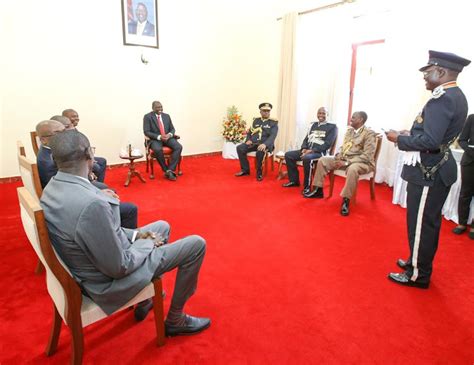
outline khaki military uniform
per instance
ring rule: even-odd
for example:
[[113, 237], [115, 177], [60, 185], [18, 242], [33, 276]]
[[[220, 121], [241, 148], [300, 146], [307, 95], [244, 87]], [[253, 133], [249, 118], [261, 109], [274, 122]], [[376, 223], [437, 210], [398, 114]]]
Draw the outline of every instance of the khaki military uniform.
[[334, 156], [326, 156], [319, 159], [313, 183], [316, 187], [323, 188], [324, 179], [328, 172], [334, 170], [336, 161], [345, 161], [346, 165], [339, 168], [346, 171], [346, 183], [341, 193], [341, 197], [351, 199], [357, 187], [359, 176], [374, 170], [375, 166], [376, 133], [366, 126], [362, 126], [357, 132], [354, 128], [349, 127], [345, 135], [343, 144], [339, 152]]

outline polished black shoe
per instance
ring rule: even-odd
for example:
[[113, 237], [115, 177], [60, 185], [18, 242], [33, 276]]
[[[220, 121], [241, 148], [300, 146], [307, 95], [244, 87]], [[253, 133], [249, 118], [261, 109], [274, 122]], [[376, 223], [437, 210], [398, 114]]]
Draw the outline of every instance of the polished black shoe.
[[257, 172], [256, 177], [257, 181], [262, 181], [263, 179], [263, 177], [262, 172], [257, 170]]
[[324, 198], [323, 188], [316, 187], [316, 189], [307, 193], [303, 193], [303, 196], [306, 198]]
[[301, 193], [302, 193], [302, 195], [308, 194], [312, 191], [311, 190], [310, 188], [304, 188]]
[[293, 182], [292, 181], [282, 184], [282, 187], [288, 188], [291, 187], [299, 187], [300, 185], [299, 183]]
[[429, 283], [423, 283], [410, 280], [410, 279], [405, 272], [403, 273], [389, 273], [388, 278], [390, 280], [398, 284], [406, 286], [415, 287], [423, 289], [428, 289], [429, 285]]
[[402, 259], [398, 259], [397, 262], [397, 266], [398, 266], [402, 269], [407, 270], [409, 268], [410, 264], [406, 261]]
[[142, 321], [144, 320], [153, 306], [153, 302], [151, 298], [141, 302], [137, 304], [134, 310], [134, 315], [135, 319], [137, 322]]
[[467, 227], [466, 226], [462, 227], [464, 226], [458, 226], [456, 227], [451, 231], [455, 234], [459, 235], [463, 233], [467, 230]]
[[469, 238], [473, 240], [474, 240], [474, 230], [471, 229], [468, 235]]
[[343, 198], [343, 201], [341, 207], [340, 214], [343, 216], [348, 216], [349, 214], [349, 209], [350, 199], [346, 198]]
[[176, 175], [172, 172], [174, 171], [168, 170], [167, 170], [164, 175], [165, 177], [166, 178], [171, 181], [176, 181]]
[[210, 326], [211, 322], [209, 318], [204, 318], [196, 317], [185, 315], [185, 325], [181, 326], [168, 325], [165, 320], [165, 335], [171, 337], [171, 336], [188, 335], [192, 335], [200, 332], [206, 329]]
[[245, 176], [249, 175], [249, 172], [243, 171], [241, 171], [239, 172], [234, 175], [237, 177]]

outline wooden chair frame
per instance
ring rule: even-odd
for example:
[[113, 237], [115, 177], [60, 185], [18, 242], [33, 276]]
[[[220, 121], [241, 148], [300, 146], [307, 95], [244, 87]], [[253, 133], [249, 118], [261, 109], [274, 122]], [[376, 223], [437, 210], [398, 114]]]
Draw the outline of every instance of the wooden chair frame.
[[[40, 257], [47, 270], [47, 280], [49, 275], [53, 275], [59, 283], [65, 295], [64, 300], [65, 301], [64, 318], [60, 315], [53, 297], [54, 309], [52, 327], [46, 349], [46, 355], [51, 356], [56, 351], [63, 318], [70, 331], [72, 340], [71, 344], [72, 348], [71, 364], [77, 365], [82, 363], [84, 347], [83, 332], [83, 324], [81, 314], [81, 309], [83, 302], [83, 296], [80, 288], [69, 272], [58, 259], [56, 254], [50, 241], [44, 214], [37, 200], [33, 198], [26, 188], [22, 187], [17, 188], [20, 205], [29, 216], [35, 222], [35, 228], [40, 248]], [[157, 346], [163, 346], [165, 342], [164, 337], [165, 332], [164, 327], [164, 318], [162, 292], [162, 282], [160, 277], [153, 281], [154, 292], [153, 301], [153, 307], [157, 337]]]
[[[150, 138], [147, 136], [145, 136], [145, 144], [146, 152], [145, 150], [146, 162], [146, 174], [150, 169], [150, 174], [149, 179], [155, 179], [154, 172], [154, 162], [153, 164], [155, 158], [153, 150], [150, 147], [150, 142], [149, 144]], [[166, 163], [170, 164], [169, 163], [170, 159], [171, 159], [172, 149], [166, 146], [163, 146], [163, 152]], [[179, 159], [177, 167], [178, 173], [177, 171], [178, 176], [182, 176], [181, 163], [184, 156], [180, 156], [180, 161]], [[176, 140], [181, 138], [177, 135], [175, 135]]]
[[[371, 200], [375, 200], [375, 177], [377, 170], [377, 163], [381, 148], [383, 138], [381, 134], [376, 134], [376, 146], [374, 158], [375, 164], [373, 171], [363, 175], [359, 176], [359, 180], [365, 180], [367, 175], [371, 175], [369, 180], [370, 188], [370, 192]], [[334, 186], [335, 174], [335, 170], [329, 171], [329, 182], [330, 180], [329, 193], [328, 198], [332, 197]], [[357, 187], [351, 199], [354, 204], [356, 203]], [[345, 178], [345, 170], [337, 170], [339, 171], [343, 171], [344, 175], [341, 175]]]
[[39, 152], [40, 144], [38, 138], [39, 140], [39, 138], [36, 131], [31, 131], [30, 133], [30, 137], [32, 145], [32, 146], [35, 156], [37, 156]]

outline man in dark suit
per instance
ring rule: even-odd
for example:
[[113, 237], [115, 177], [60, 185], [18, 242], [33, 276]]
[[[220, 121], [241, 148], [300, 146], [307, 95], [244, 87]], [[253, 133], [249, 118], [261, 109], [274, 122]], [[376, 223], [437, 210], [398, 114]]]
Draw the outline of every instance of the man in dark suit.
[[410, 254], [408, 260], [398, 259], [397, 264], [405, 271], [401, 273], [389, 273], [388, 278], [397, 284], [428, 289], [432, 272], [432, 265], [437, 248], [442, 217], [441, 212], [451, 186], [457, 179], [457, 166], [449, 147], [460, 133], [466, 118], [468, 107], [466, 98], [456, 82], [458, 75], [470, 61], [451, 53], [429, 51], [429, 63], [420, 69], [424, 76], [426, 88], [432, 91], [432, 96], [414, 122], [410, 131], [387, 131], [387, 139], [397, 144], [399, 149], [405, 152], [402, 178], [408, 182], [407, 191], [407, 219]]
[[[199, 272], [205, 255], [206, 247], [205, 239], [193, 234], [168, 245], [170, 227], [167, 222], [157, 221], [137, 230], [123, 229], [118, 218], [118, 200], [113, 197], [103, 194], [87, 180], [88, 173], [92, 167], [94, 156], [87, 137], [76, 130], [68, 130], [53, 136], [50, 141], [50, 145], [54, 159], [57, 163], [59, 171], [44, 190], [40, 203], [43, 209], [52, 245], [82, 289], [106, 314], [110, 314], [127, 303], [154, 279], [177, 267], [176, 279], [170, 306], [165, 323], [165, 331], [167, 336], [187, 335], [199, 332], [210, 326], [210, 319], [185, 315], [184, 308], [186, 303], [196, 290]], [[151, 301], [145, 301], [137, 308], [145, 307], [146, 311], [135, 311], [136, 319], [142, 320], [152, 306]]]
[[303, 161], [304, 181], [304, 186], [303, 193], [309, 193], [311, 186], [311, 170], [315, 168], [313, 165], [314, 160], [326, 155], [328, 151], [335, 141], [337, 136], [337, 128], [335, 124], [327, 122], [328, 110], [324, 107], [320, 107], [317, 112], [317, 121], [313, 122], [299, 150], [287, 151], [285, 154], [285, 161], [287, 166], [289, 182], [282, 185], [284, 187], [297, 187], [300, 185], [297, 161]]
[[[42, 187], [44, 189], [52, 178], [57, 174], [58, 170], [57, 166], [54, 160], [53, 161], [51, 150], [49, 146], [49, 141], [52, 136], [65, 130], [65, 126], [61, 122], [53, 120], [47, 120], [39, 123], [36, 127], [36, 131], [39, 138], [40, 138], [41, 144], [37, 157], [37, 165]], [[120, 202], [119, 208], [122, 227], [133, 229], [137, 227], [138, 208], [135, 204], [126, 202]], [[118, 200], [118, 195], [105, 184], [94, 180], [90, 182], [97, 188], [106, 194], [114, 196]]]
[[[163, 105], [158, 101], [154, 101], [152, 104], [152, 112], [144, 115], [143, 122], [143, 129], [144, 133], [149, 139], [150, 148], [152, 149], [156, 158], [164, 173], [165, 178], [172, 181], [176, 180], [177, 176], [175, 172], [176, 168], [181, 157], [182, 147], [175, 137], [175, 130], [169, 114], [163, 113]], [[163, 146], [166, 146], [172, 149], [171, 160], [170, 158], [169, 167], [166, 163], [163, 152]]]
[[[107, 164], [107, 160], [103, 157], [95, 156], [94, 166], [93, 167], [92, 172], [95, 176], [99, 182], [103, 183], [105, 179], [106, 170]], [[66, 109], [62, 111], [62, 115], [70, 119], [75, 129], [80, 121], [78, 113], [73, 109]]]
[[136, 9], [135, 14], [138, 21], [132, 21], [128, 23], [128, 34], [134, 34], [142, 36], [146, 36], [155, 37], [155, 27], [153, 23], [151, 23], [147, 20], [148, 16], [148, 11], [146, 6], [142, 3], [138, 3]]
[[[470, 114], [467, 119], [463, 129], [459, 137], [458, 143], [464, 151], [461, 161], [461, 187], [458, 204], [458, 226], [453, 229], [453, 233], [457, 234], [461, 234], [467, 230], [468, 221], [470, 210], [471, 201], [474, 196], [474, 114]], [[469, 234], [470, 239], [474, 239], [474, 223], [472, 223]]]
[[261, 117], [259, 118], [254, 118], [252, 125], [247, 133], [246, 141], [236, 147], [241, 167], [241, 171], [234, 175], [238, 177], [249, 175], [250, 171], [247, 155], [248, 152], [256, 151], [257, 167], [256, 177], [258, 182], [263, 180], [262, 169], [262, 165], [265, 153], [273, 151], [274, 147], [274, 142], [278, 132], [278, 123], [276, 119], [270, 119], [270, 112], [272, 108], [272, 104], [268, 103], [261, 103], [259, 106]]

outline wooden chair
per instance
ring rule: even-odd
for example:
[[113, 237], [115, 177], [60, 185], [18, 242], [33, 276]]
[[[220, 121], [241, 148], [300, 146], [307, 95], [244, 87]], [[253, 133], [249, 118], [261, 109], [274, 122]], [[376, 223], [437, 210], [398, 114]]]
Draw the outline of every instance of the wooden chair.
[[[371, 199], [374, 200], [375, 198], [375, 178], [377, 167], [377, 163], [381, 148], [382, 142], [382, 135], [378, 134], [376, 137], [376, 146], [374, 159], [375, 161], [375, 166], [373, 171], [359, 176], [359, 180], [369, 180], [370, 187], [370, 191]], [[334, 187], [335, 174], [336, 175], [346, 178], [346, 174], [345, 170], [334, 170], [329, 172], [329, 178], [330, 182], [328, 199], [332, 196]], [[353, 196], [351, 200], [355, 205], [356, 199], [357, 189], [356, 189]]]
[[[262, 171], [264, 176], [267, 175], [268, 169], [268, 164], [271, 164], [271, 170], [274, 171], [274, 161], [273, 156], [274, 158], [274, 152], [270, 152], [266, 151], [262, 163]], [[257, 170], [257, 163], [256, 152], [257, 151], [247, 152], [247, 156], [252, 157], [254, 158], [255, 162], [255, 170]]]
[[[37, 164], [26, 158], [26, 155], [24, 145], [19, 141], [17, 141], [17, 146], [19, 169], [23, 185], [29, 192], [38, 202], [42, 194], [42, 188], [40, 180], [38, 171]], [[39, 274], [43, 272], [44, 268], [39, 258], [37, 265], [35, 269], [35, 274]]]
[[36, 131], [31, 131], [30, 133], [30, 137], [32, 145], [33, 150], [35, 154], [36, 157], [38, 154], [41, 143]]
[[[154, 151], [150, 147], [150, 142], [149, 144], [150, 138], [147, 136], [145, 136], [145, 145], [146, 151], [145, 155], [146, 157], [146, 172], [148, 173], [150, 169], [150, 179], [154, 179], [154, 158], [155, 160]], [[163, 152], [166, 163], [169, 164], [170, 158], [171, 160], [172, 149], [166, 146], [163, 146]], [[181, 163], [183, 158], [181, 155], [177, 166], [178, 172], [177, 171], [178, 176], [182, 176]], [[176, 139], [180, 139], [180, 136], [176, 135], [173, 137]]]
[[[278, 162], [278, 172], [277, 179], [279, 180], [284, 178], [287, 177], [288, 173], [287, 171], [283, 171], [283, 165], [286, 165], [286, 162], [284, 156], [277, 156]], [[316, 164], [319, 159], [315, 159], [310, 162], [314, 165], [311, 171], [311, 182], [313, 181], [316, 169]], [[329, 155], [332, 156], [334, 155], [337, 142], [337, 137], [330, 147], [329, 151]], [[301, 161], [297, 161], [297, 165], [299, 166], [303, 166], [303, 162]]]
[[[37, 200], [33, 198], [26, 188], [21, 187], [17, 189], [20, 204], [21, 218], [26, 235], [46, 269], [46, 277], [47, 289], [54, 305], [53, 321], [50, 335], [45, 354], [49, 356], [55, 353], [57, 347], [62, 321], [68, 326], [71, 333], [72, 343], [72, 349], [71, 364], [82, 364], [84, 343], [83, 338], [83, 328], [108, 316], [89, 298], [81, 294], [81, 289], [72, 276], [68, 269], [56, 253], [50, 241], [43, 212]], [[162, 280], [158, 278], [148, 285], [118, 311], [128, 308], [133, 305], [149, 298], [153, 297], [153, 307], [158, 346], [164, 346], [164, 324], [162, 292]]]

